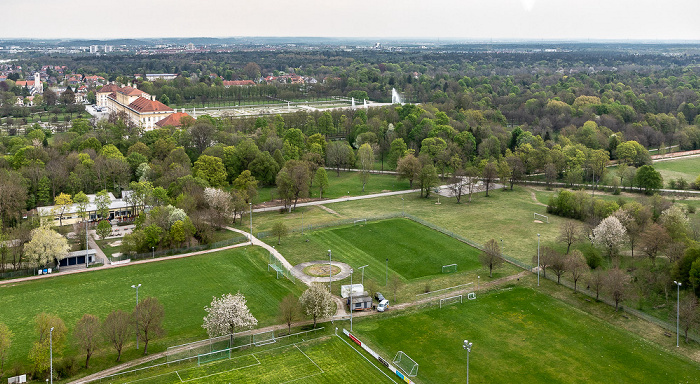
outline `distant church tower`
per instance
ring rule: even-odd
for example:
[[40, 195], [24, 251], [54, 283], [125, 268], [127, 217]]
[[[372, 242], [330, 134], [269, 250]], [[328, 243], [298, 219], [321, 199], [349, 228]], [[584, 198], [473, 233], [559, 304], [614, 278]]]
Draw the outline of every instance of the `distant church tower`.
[[35, 72], [34, 77], [34, 93], [37, 94], [43, 93], [43, 85], [41, 82], [40, 76], [39, 72]]

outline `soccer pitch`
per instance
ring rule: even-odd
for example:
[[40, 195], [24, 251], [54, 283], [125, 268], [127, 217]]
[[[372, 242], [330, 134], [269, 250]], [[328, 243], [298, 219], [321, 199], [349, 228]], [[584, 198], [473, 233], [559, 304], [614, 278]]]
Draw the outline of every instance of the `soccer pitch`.
[[463, 383], [466, 378], [467, 352], [461, 347], [465, 338], [474, 344], [470, 354], [470, 383], [700, 383], [700, 365], [622, 329], [574, 308], [556, 299], [526, 287], [515, 286], [479, 294], [477, 299], [451, 305], [384, 315], [380, 317], [359, 319], [354, 324], [355, 333], [384, 355], [393, 356], [399, 350], [404, 352], [419, 364], [418, 379], [425, 383]]
[[180, 383], [344, 383], [391, 383], [396, 381], [387, 377], [390, 373], [383, 367], [378, 368], [375, 361], [371, 363], [356, 352], [353, 348], [336, 336], [326, 336], [319, 339], [282, 346], [271, 345], [267, 348], [254, 348], [228, 358], [202, 365], [192, 363], [162, 368], [148, 369], [133, 373], [109, 377], [97, 382], [108, 383], [152, 383], [157, 384]]
[[383, 282], [387, 258], [389, 274], [395, 273], [407, 280], [442, 274], [442, 265], [457, 264], [457, 272], [472, 271], [482, 267], [477, 257], [480, 251], [462, 242], [408, 219], [398, 218], [342, 227], [319, 230], [310, 233], [303, 238], [298, 236], [283, 243], [278, 249], [294, 264], [302, 262], [327, 258], [327, 249], [332, 250], [333, 260], [341, 261], [356, 266], [368, 264], [367, 275]]

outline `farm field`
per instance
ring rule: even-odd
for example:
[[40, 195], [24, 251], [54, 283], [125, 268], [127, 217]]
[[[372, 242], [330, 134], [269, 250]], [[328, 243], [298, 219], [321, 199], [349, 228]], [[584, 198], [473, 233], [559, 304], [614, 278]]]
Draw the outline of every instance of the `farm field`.
[[381, 371], [376, 368], [376, 360], [371, 364], [336, 336], [326, 336], [322, 338], [285, 346], [277, 346], [273, 343], [266, 348], [254, 348], [221, 360], [199, 366], [195, 364], [175, 365], [175, 369], [171, 368], [147, 370], [136, 376], [128, 376], [120, 380], [119, 376], [100, 382], [121, 383], [153, 383], [158, 384], [190, 382], [225, 383], [286, 383], [290, 382], [311, 383], [392, 383], [385, 374], [390, 374], [383, 366]]
[[380, 317], [357, 319], [353, 330], [363, 340], [384, 355], [393, 357], [399, 350], [404, 351], [419, 364], [418, 379], [424, 383], [464, 383], [466, 376], [466, 352], [462, 347], [462, 340], [467, 339], [473, 344], [470, 360], [470, 381], [474, 383], [540, 383], [603, 382], [610, 383], [667, 382], [700, 383], [700, 365], [624, 330], [572, 307], [550, 296], [522, 286], [511, 286], [477, 295], [477, 299], [440, 308], [436, 306], [421, 310], [411, 310]]
[[[149, 352], [162, 351], [167, 346], [205, 337], [206, 333], [201, 326], [205, 312], [203, 307], [210, 304], [212, 296], [240, 292], [246, 296], [251, 313], [259, 320], [259, 326], [275, 324], [278, 304], [288, 294], [300, 295], [304, 288], [301, 283], [294, 284], [284, 279], [277, 280], [267, 272], [267, 252], [260, 248], [245, 247], [236, 249], [172, 260], [166, 260], [44, 279], [0, 286], [0, 322], [5, 323], [15, 334], [9, 360], [26, 362], [29, 350], [35, 338], [34, 317], [41, 312], [52, 313], [62, 318], [71, 333], [77, 320], [85, 313], [91, 313], [103, 320], [110, 311], [118, 309], [131, 312], [135, 306], [136, 292], [130, 285], [140, 283], [139, 299], [154, 296], [165, 306], [165, 316], [163, 326], [167, 334], [149, 344]], [[114, 351], [106, 347], [96, 355], [91, 368], [112, 362], [117, 355]], [[123, 358], [127, 360], [141, 354], [135, 350], [133, 344], [125, 347], [126, 354]], [[72, 345], [67, 347], [66, 354], [79, 354]]]

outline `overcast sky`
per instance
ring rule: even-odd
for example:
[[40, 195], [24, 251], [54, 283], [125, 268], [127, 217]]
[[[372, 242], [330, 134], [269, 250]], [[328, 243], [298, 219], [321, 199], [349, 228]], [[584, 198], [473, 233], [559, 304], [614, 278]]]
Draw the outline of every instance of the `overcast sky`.
[[349, 37], [418, 37], [431, 38], [563, 40], [612, 39], [617, 40], [700, 40], [700, 0], [694, 0], [468, 0], [299, 0], [291, 1], [269, 0], [111, 0], [1, 0], [0, 11], [3, 15], [0, 25], [0, 38], [97, 38], [278, 36]]

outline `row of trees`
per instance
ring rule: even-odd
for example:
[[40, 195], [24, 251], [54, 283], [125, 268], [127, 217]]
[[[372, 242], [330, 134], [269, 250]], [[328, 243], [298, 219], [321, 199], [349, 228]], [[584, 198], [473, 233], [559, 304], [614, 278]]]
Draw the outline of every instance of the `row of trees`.
[[[62, 319], [55, 315], [43, 312], [37, 315], [34, 320], [37, 339], [30, 350], [28, 358], [32, 364], [34, 379], [47, 377], [50, 363], [49, 350], [52, 347], [54, 359], [59, 360], [63, 356], [63, 352], [69, 340], [85, 354], [85, 369], [89, 367], [90, 358], [105, 345], [109, 345], [117, 354], [116, 361], [120, 361], [123, 348], [130, 338], [136, 335], [144, 344], [144, 355], [148, 353], [148, 345], [150, 341], [164, 334], [162, 323], [164, 316], [164, 310], [162, 305], [155, 297], [148, 297], [137, 304], [132, 313], [117, 310], [110, 312], [102, 322], [97, 316], [90, 314], [85, 314], [76, 322], [71, 335]], [[6, 325], [0, 323], [0, 375], [3, 374], [4, 365], [12, 343], [13, 334]], [[74, 374], [73, 357], [67, 356], [57, 370], [58, 377], [68, 377]]]

